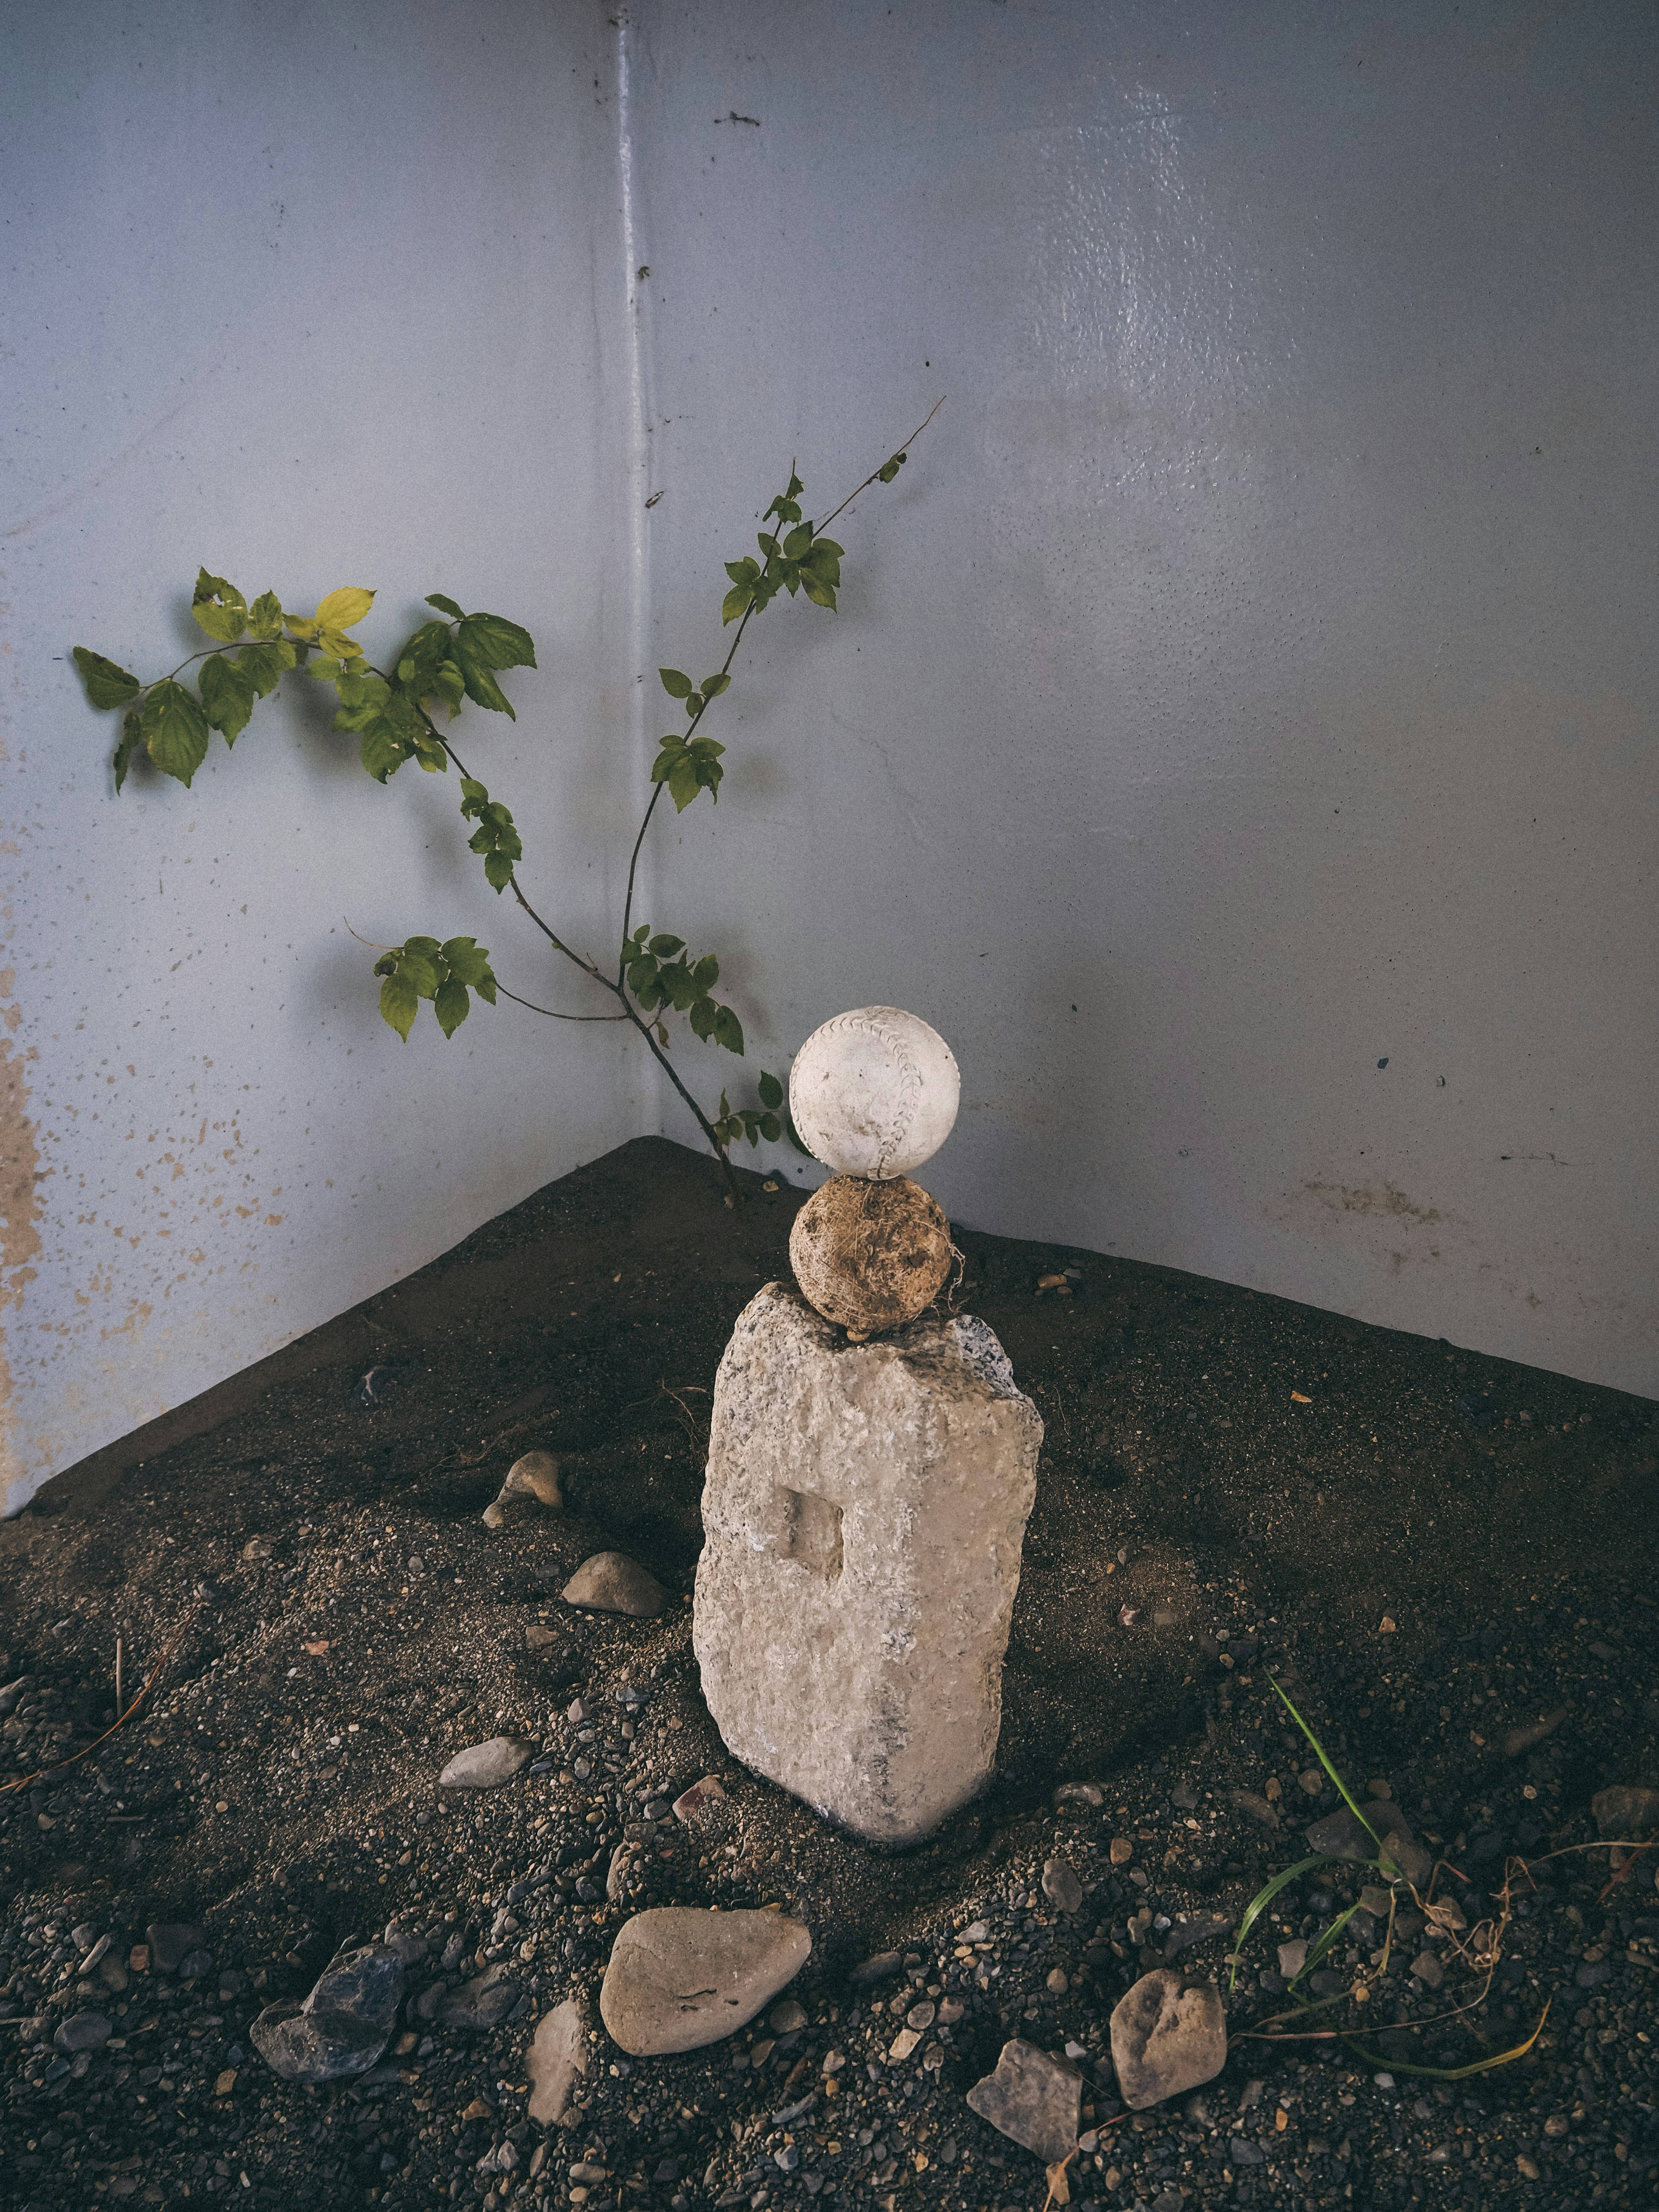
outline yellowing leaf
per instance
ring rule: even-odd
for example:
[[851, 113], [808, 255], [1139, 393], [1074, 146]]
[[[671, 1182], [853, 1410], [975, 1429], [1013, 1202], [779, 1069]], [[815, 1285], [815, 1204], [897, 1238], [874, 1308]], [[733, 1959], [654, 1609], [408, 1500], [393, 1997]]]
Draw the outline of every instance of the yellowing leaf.
[[314, 621], [289, 615], [284, 615], [284, 622], [289, 632], [295, 637], [309, 641], [315, 641], [319, 633], [319, 624]]
[[372, 607], [375, 593], [364, 588], [346, 586], [339, 588], [327, 594], [316, 608], [315, 621], [320, 629], [342, 632], [363, 618]]
[[357, 657], [361, 651], [356, 641], [344, 635], [340, 629], [319, 624], [319, 641], [325, 653], [346, 660]]

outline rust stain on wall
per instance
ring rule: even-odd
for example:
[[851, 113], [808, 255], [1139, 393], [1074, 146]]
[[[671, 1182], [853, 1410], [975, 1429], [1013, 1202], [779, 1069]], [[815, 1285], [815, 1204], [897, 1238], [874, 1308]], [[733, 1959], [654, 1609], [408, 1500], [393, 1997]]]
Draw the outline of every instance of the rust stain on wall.
[[[35, 1279], [41, 1243], [39, 1224], [41, 1213], [40, 1155], [36, 1127], [28, 1118], [29, 1090], [25, 1079], [26, 1065], [34, 1057], [33, 1047], [18, 1051], [11, 1037], [20, 1011], [14, 1002], [6, 1006], [0, 1031], [0, 1510], [12, 1497], [23, 1473], [12, 1443], [14, 1384], [6, 1350], [5, 1312], [19, 1304], [27, 1285]], [[0, 1001], [10, 1001], [15, 987], [15, 971], [0, 969]]]
[[1423, 1225], [1438, 1223], [1448, 1218], [1439, 1209], [1418, 1204], [1395, 1186], [1385, 1181], [1377, 1185], [1352, 1187], [1310, 1180], [1303, 1185], [1303, 1190], [1332, 1212], [1400, 1219]]

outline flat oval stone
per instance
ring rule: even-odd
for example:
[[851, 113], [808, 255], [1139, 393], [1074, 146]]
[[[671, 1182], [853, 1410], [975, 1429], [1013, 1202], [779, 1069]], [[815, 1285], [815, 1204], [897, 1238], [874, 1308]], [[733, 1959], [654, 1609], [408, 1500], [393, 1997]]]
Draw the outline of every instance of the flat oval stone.
[[1188, 1984], [1179, 1969], [1160, 1966], [1140, 1978], [1116, 2004], [1110, 2019], [1112, 2057], [1124, 2102], [1133, 2110], [1142, 2110], [1215, 2078], [1226, 2062], [1227, 2040], [1222, 2002], [1213, 1984]]
[[109, 2039], [112, 2032], [110, 2021], [100, 2014], [86, 2011], [70, 2015], [57, 2029], [53, 2040], [58, 2051], [73, 2053], [100, 2048]]
[[404, 1990], [404, 1965], [395, 1950], [383, 1945], [368, 1945], [340, 1955], [330, 1964], [302, 2004], [289, 1999], [266, 2008], [250, 2026], [250, 2039], [273, 2070], [284, 2079], [313, 2084], [367, 2072], [381, 2056], [390, 2036]]
[[447, 1789], [487, 1789], [497, 1787], [513, 1779], [535, 1754], [535, 1744], [523, 1740], [499, 1737], [463, 1749], [452, 1759], [439, 1775], [439, 1787]]
[[544, 2126], [556, 2124], [564, 2117], [580, 2078], [587, 2072], [587, 2014], [580, 1998], [569, 1997], [544, 2016], [525, 2059], [530, 2080], [529, 2118]]
[[175, 1972], [187, 1956], [207, 1947], [210, 1931], [199, 1923], [152, 1923], [145, 1929], [151, 1965], [162, 1972]]
[[1023, 2039], [1014, 2039], [1004, 2045], [994, 2070], [967, 2092], [968, 2106], [1001, 2133], [1050, 2164], [1068, 2157], [1076, 2148], [1082, 2085], [1078, 2071]]
[[802, 1923], [777, 1912], [672, 1907], [653, 1909], [629, 1919], [616, 1938], [600, 1993], [600, 2014], [613, 2039], [632, 2056], [649, 2056], [696, 2049], [721, 2039], [745, 2024], [800, 1971], [811, 1952], [811, 1934]]
[[610, 1552], [594, 1555], [581, 1564], [562, 1593], [563, 1601], [568, 1604], [639, 1618], [655, 1618], [666, 1604], [666, 1594], [648, 1571], [622, 1553]]

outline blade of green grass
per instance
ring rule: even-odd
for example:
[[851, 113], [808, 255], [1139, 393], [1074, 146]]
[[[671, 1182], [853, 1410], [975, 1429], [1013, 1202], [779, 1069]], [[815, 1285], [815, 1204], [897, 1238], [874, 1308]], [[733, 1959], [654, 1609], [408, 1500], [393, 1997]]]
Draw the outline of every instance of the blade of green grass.
[[1316, 1735], [1277, 1680], [1269, 1674], [1268, 1679], [1297, 1726], [1314, 1750], [1321, 1764], [1349, 1808], [1375, 1844], [1378, 1855], [1378, 1870], [1398, 1874], [1399, 1869], [1387, 1856], [1383, 1841], [1362, 1810]]
[[1383, 2057], [1369, 2051], [1348, 2036], [1340, 2038], [1346, 2047], [1370, 2066], [1395, 2073], [1451, 2081], [1467, 2079], [1517, 2060], [1528, 2055], [1536, 2042], [1547, 2019], [1552, 2000], [1547, 2000], [1538, 2022], [1526, 2041], [1505, 2052], [1479, 2060], [1463, 2067], [1449, 2069], [1423, 2065]]
[[[1245, 1906], [1231, 1946], [1235, 1957], [1241, 1951], [1261, 1914], [1281, 1890], [1308, 1871], [1322, 1865], [1339, 1863], [1331, 1854], [1317, 1853], [1304, 1858], [1271, 1878]], [[1230, 1991], [1236, 1987], [1237, 1968], [1235, 1963], [1230, 1980]]]
[[1316, 1968], [1320, 1960], [1326, 1955], [1334, 1943], [1341, 1930], [1360, 1908], [1357, 1904], [1348, 1907], [1334, 1919], [1328, 1927], [1308, 1952], [1302, 1968], [1291, 1984], [1292, 1988]]

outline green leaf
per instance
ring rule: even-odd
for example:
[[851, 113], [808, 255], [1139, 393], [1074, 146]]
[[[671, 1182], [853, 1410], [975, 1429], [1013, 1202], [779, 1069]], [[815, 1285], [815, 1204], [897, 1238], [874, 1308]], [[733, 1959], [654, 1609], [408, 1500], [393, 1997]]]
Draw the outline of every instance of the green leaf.
[[753, 582], [758, 579], [762, 572], [759, 565], [749, 556], [736, 562], [729, 562], [724, 564], [729, 578], [735, 583]]
[[252, 681], [239, 661], [229, 660], [216, 653], [205, 659], [198, 674], [203, 705], [209, 723], [224, 735], [228, 748], [251, 717], [256, 699]]
[[269, 696], [276, 687], [284, 671], [294, 665], [294, 648], [285, 641], [245, 644], [239, 650], [237, 665], [256, 694], [261, 697]]
[[712, 700], [729, 689], [732, 680], [728, 673], [720, 672], [704, 679], [700, 688], [705, 700]]
[[471, 937], [457, 937], [447, 941], [441, 946], [441, 955], [453, 975], [464, 984], [479, 988], [490, 974], [487, 948], [478, 947]]
[[484, 870], [487, 882], [498, 894], [506, 888], [512, 877], [514, 863], [512, 858], [499, 850], [491, 852], [486, 858]]
[[316, 608], [313, 619], [320, 635], [343, 639], [343, 634], [368, 614], [375, 596], [374, 591], [361, 586], [340, 586], [326, 594]]
[[739, 1018], [733, 1009], [727, 1005], [717, 1007], [713, 1033], [715, 1042], [735, 1054], [742, 1057], [744, 1048], [744, 1034]]
[[770, 1142], [777, 1142], [781, 1134], [782, 1125], [779, 1116], [775, 1113], [769, 1112], [761, 1118], [760, 1126], [762, 1134]]
[[689, 696], [693, 688], [690, 678], [679, 671], [664, 667], [659, 669], [659, 677], [665, 690], [671, 697], [684, 699]]
[[191, 613], [206, 635], [222, 642], [234, 642], [247, 627], [248, 611], [241, 592], [222, 578], [210, 575], [201, 568], [194, 587]]
[[100, 711], [119, 708], [136, 696], [142, 688], [137, 678], [112, 661], [83, 647], [73, 647], [73, 658], [82, 676], [90, 703]]
[[434, 998], [445, 976], [439, 945], [428, 938], [411, 938], [403, 946], [399, 974], [407, 978], [420, 998]]
[[208, 720], [196, 696], [170, 678], [154, 686], [146, 696], [141, 712], [142, 733], [150, 758], [160, 769], [182, 781], [187, 788], [206, 754], [210, 737]]
[[744, 613], [755, 597], [754, 586], [748, 581], [735, 585], [726, 595], [722, 602], [721, 617], [723, 625], [727, 624]]
[[[362, 732], [359, 752], [364, 769], [381, 785], [410, 757], [412, 747], [384, 714], [375, 714]], [[336, 717], [336, 727], [341, 726], [339, 715]]]
[[718, 981], [720, 971], [718, 957], [711, 953], [702, 957], [691, 970], [692, 980], [700, 991], [706, 992]]
[[143, 738], [140, 715], [136, 709], [128, 711], [124, 719], [122, 732], [113, 759], [116, 790], [118, 795], [124, 783], [133, 757], [142, 745]]
[[884, 483], [890, 483], [895, 478], [908, 457], [905, 452], [899, 452], [890, 457], [878, 472], [878, 480]]
[[684, 940], [669, 933], [660, 933], [649, 938], [649, 952], [659, 957], [671, 957], [684, 949]]
[[494, 669], [537, 665], [533, 642], [525, 629], [499, 616], [480, 612], [465, 618], [457, 635], [458, 644], [465, 641], [471, 650]]
[[757, 535], [757, 543], [762, 551], [770, 559], [778, 556], [781, 544], [775, 536], [763, 532]]
[[835, 586], [825, 580], [813, 570], [803, 568], [799, 574], [800, 585], [811, 602], [833, 611], [836, 610], [836, 594]]
[[439, 593], [427, 595], [425, 603], [439, 609], [448, 616], [457, 619], [464, 619], [463, 610], [451, 599]]
[[[690, 1024], [696, 1036], [706, 1042], [714, 1030], [719, 1011], [712, 999], [702, 997], [696, 1000], [689, 1009]], [[726, 1111], [723, 1095], [722, 1099], [722, 1112]]]
[[813, 540], [813, 529], [811, 522], [804, 522], [788, 532], [784, 541], [782, 550], [785, 557], [793, 560], [800, 560], [811, 547]]
[[449, 1037], [466, 1018], [470, 1009], [469, 995], [465, 986], [452, 975], [439, 986], [434, 999], [434, 1012], [446, 1037]]
[[386, 978], [381, 986], [380, 995], [380, 1010], [382, 1017], [406, 1042], [418, 1009], [418, 997], [413, 983], [400, 971]]
[[798, 496], [805, 488], [802, 482], [793, 470], [787, 489], [787, 496], [793, 499]]
[[757, 1088], [762, 1103], [766, 1108], [775, 1109], [781, 1105], [784, 1097], [784, 1087], [779, 1079], [769, 1073], [763, 1072], [759, 1076]]
[[704, 698], [694, 690], [688, 696], [685, 703], [688, 714], [694, 719], [702, 713], [706, 703]]
[[495, 679], [493, 670], [516, 665], [535, 665], [533, 646], [526, 632], [497, 617], [482, 614], [463, 618], [456, 633], [453, 651], [466, 694], [474, 702], [515, 719], [514, 710]]
[[465, 678], [458, 664], [453, 659], [448, 659], [441, 664], [437, 672], [434, 687], [437, 693], [450, 708], [452, 719], [459, 708], [465, 696]]
[[672, 764], [666, 781], [678, 811], [683, 812], [695, 799], [702, 785], [699, 779], [696, 763], [683, 755]]
[[451, 658], [452, 637], [447, 623], [429, 621], [417, 629], [401, 647], [395, 666], [398, 681], [416, 698], [425, 697], [438, 690], [441, 667]]
[[283, 615], [280, 602], [274, 593], [268, 591], [258, 596], [248, 610], [247, 625], [254, 639], [268, 642], [280, 638], [283, 620]]

